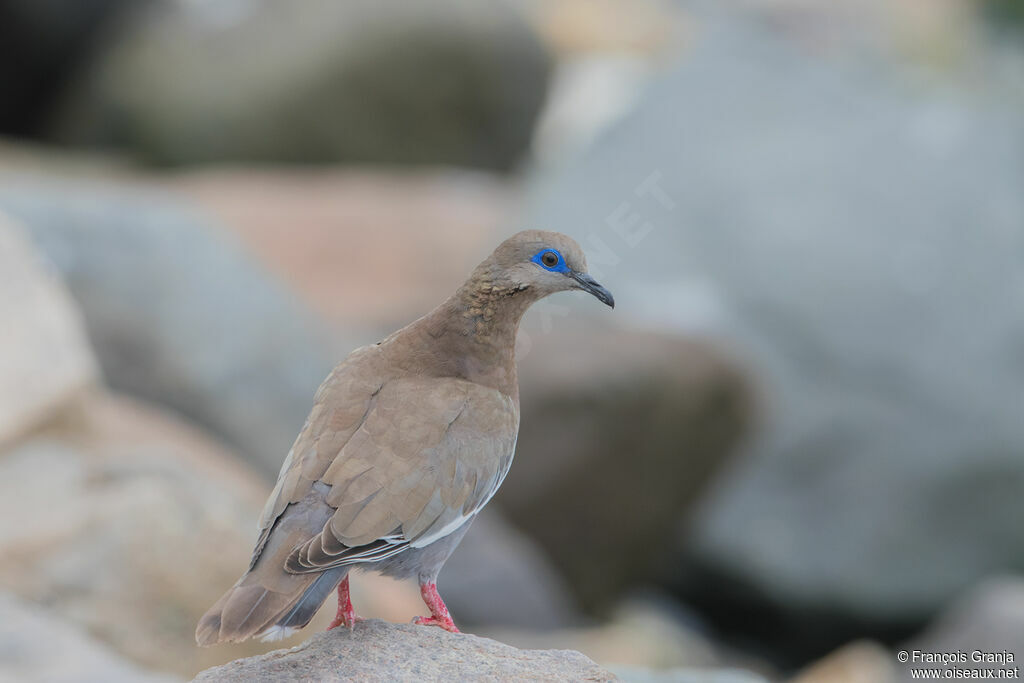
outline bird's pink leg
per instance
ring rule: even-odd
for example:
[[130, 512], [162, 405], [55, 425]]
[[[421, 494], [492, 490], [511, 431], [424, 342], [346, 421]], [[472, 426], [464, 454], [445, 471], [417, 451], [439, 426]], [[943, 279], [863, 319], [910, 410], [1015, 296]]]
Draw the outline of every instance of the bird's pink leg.
[[431, 617], [415, 617], [413, 622], [420, 625], [431, 625], [438, 626], [453, 633], [460, 633], [459, 629], [455, 625], [446, 606], [437, 590], [436, 583], [423, 583], [420, 587], [422, 597], [431, 613]]
[[351, 601], [349, 586], [349, 578], [347, 575], [338, 586], [338, 608], [336, 616], [327, 628], [328, 631], [342, 625], [352, 629], [355, 623], [364, 619], [356, 615]]

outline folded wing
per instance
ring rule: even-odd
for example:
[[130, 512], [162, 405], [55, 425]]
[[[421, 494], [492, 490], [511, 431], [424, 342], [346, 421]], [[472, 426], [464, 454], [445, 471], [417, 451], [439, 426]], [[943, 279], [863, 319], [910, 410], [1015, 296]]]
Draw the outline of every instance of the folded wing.
[[294, 573], [317, 572], [351, 563], [381, 560], [411, 547], [423, 547], [455, 531], [482, 508], [498, 488], [512, 461], [519, 413], [512, 399], [490, 388], [459, 379], [407, 378], [386, 383], [377, 393], [367, 415], [320, 478], [331, 487], [325, 502], [336, 510], [321, 532], [291, 553], [285, 568]]
[[250, 564], [254, 567], [285, 508], [306, 498], [318, 481], [329, 487], [325, 502], [335, 511], [322, 529], [311, 529], [309, 537], [293, 540], [297, 544], [284, 565], [289, 573], [318, 572], [348, 564], [381, 560], [412, 547], [422, 547], [455, 531], [487, 502], [501, 483], [511, 463], [518, 426], [518, 407], [513, 399], [493, 389], [457, 378], [420, 377], [382, 380], [383, 371], [372, 347], [360, 350], [335, 369], [319, 389], [309, 418], [287, 457], [260, 521], [261, 534]]

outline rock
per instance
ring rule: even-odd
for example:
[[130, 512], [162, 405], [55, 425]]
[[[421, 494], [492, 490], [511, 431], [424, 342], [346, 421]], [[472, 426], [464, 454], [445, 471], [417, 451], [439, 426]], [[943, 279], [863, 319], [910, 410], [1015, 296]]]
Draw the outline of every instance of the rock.
[[125, 656], [146, 666], [189, 675], [230, 658], [265, 651], [259, 644], [201, 650], [195, 646], [193, 633], [199, 617], [238, 576], [247, 562], [255, 536], [253, 524], [269, 488], [223, 450], [183, 424], [130, 401], [94, 391], [66, 409], [63, 419], [0, 452], [0, 497], [7, 508], [24, 514], [0, 516], [0, 588], [47, 607]]
[[[126, 658], [149, 667], [191, 676], [203, 669], [238, 657], [266, 652], [274, 646], [256, 641], [200, 650], [193, 640], [198, 617], [234, 582], [247, 565], [256, 535], [255, 523], [270, 487], [207, 437], [175, 419], [129, 399], [94, 390], [83, 393], [30, 435], [0, 450], [0, 494], [5, 510], [25, 512], [0, 516], [0, 588], [42, 606]], [[414, 583], [400, 584], [380, 577], [359, 575], [353, 582], [354, 599], [363, 614], [406, 621], [425, 610]], [[335, 611], [331, 600], [306, 630], [292, 638], [293, 644], [326, 627]], [[0, 647], [0, 674], [4, 669], [6, 645]]]
[[845, 645], [804, 669], [792, 679], [792, 683], [893, 683], [897, 676], [896, 661], [895, 654], [876, 642], [863, 640]]
[[83, 313], [88, 333], [108, 381], [113, 387], [171, 407], [221, 436], [269, 475], [275, 475], [311, 405], [313, 393], [333, 364], [327, 349], [327, 339], [312, 315], [279, 283], [274, 281], [225, 233], [175, 195], [135, 182], [118, 188], [104, 184], [13, 175], [0, 188], [0, 208], [21, 219], [38, 248], [56, 265]]
[[766, 683], [767, 679], [752, 672], [743, 670], [727, 669], [714, 670], [704, 669], [683, 669], [655, 670], [630, 667], [620, 667], [616, 666], [609, 669], [625, 683]]
[[438, 580], [439, 588], [458, 624], [529, 628], [539, 632], [572, 626], [581, 622], [582, 618], [570, 588], [547, 556], [537, 546], [533, 540], [510, 526], [495, 507], [490, 506], [477, 519], [445, 566]]
[[[450, 170], [394, 171], [347, 170], [339, 171], [230, 170], [177, 175], [171, 184], [217, 218], [217, 225], [225, 227], [316, 312], [338, 330], [368, 332], [360, 343], [369, 343], [419, 317], [445, 299], [469, 272], [494, 246], [518, 207], [520, 197], [515, 185], [491, 174]], [[338, 348], [339, 356], [352, 348]]]
[[[725, 630], [798, 666], [868, 632], [903, 638], [956, 593], [994, 571], [1024, 568], [1024, 541], [1017, 524], [1024, 515], [1024, 421], [1020, 420], [1024, 290], [1018, 255], [1024, 251], [1024, 158], [1006, 151], [1024, 143], [1019, 113], [989, 81], [957, 82], [957, 72], [937, 74], [941, 88], [907, 88], [915, 76], [883, 57], [869, 54], [858, 67], [772, 33], [770, 22], [745, 21], [706, 3], [699, 6], [693, 50], [654, 81], [633, 113], [571, 163], [535, 178], [522, 225], [560, 226], [579, 237], [618, 302], [616, 314], [700, 336], [742, 358], [766, 402], [758, 430], [746, 444], [743, 458], [703, 496], [697, 514], [680, 525], [675, 543], [682, 553], [664, 579], [684, 602], [694, 604]], [[520, 440], [521, 456], [535, 448]]]
[[0, 443], [8, 442], [51, 417], [83, 390], [97, 380], [97, 366], [85, 335], [79, 314], [50, 265], [43, 262], [19, 227], [0, 213], [0, 316], [4, 330], [0, 338]]
[[1021, 666], [1022, 653], [1020, 647], [1024, 640], [1024, 577], [1017, 575], [1008, 575], [987, 580], [963, 594], [949, 606], [921, 633], [899, 647], [906, 651], [920, 650], [926, 652], [965, 652], [968, 656], [975, 651], [1013, 653], [1015, 662], [1006, 662], [1007, 667]]
[[[564, 575], [575, 596], [591, 611], [605, 611], [631, 586], [655, 579], [672, 552], [663, 539], [671, 538], [677, 523], [724, 463], [750, 421], [750, 397], [742, 369], [710, 346], [675, 336], [602, 326], [599, 320], [554, 316], [545, 335], [543, 319], [528, 322], [519, 343], [522, 414], [516, 461], [495, 501], [515, 524], [536, 540]], [[542, 319], [548, 306], [539, 309]]]
[[615, 607], [608, 619], [600, 623], [547, 631], [534, 628], [488, 628], [480, 633], [518, 648], [549, 648], [577, 650], [595, 661], [620, 669], [631, 668], [638, 671], [652, 669], [660, 671], [707, 669], [740, 664], [729, 660], [710, 639], [684, 618], [685, 614], [665, 595], [651, 595], [645, 599], [629, 598]]
[[128, 180], [138, 177], [138, 171], [131, 161], [120, 155], [92, 150], [74, 150], [28, 142], [22, 139], [0, 137], [0, 177], [5, 183], [23, 181], [32, 176], [50, 176], [96, 180], [100, 178], [121, 178]]
[[59, 616], [6, 594], [0, 594], [0, 680], [34, 683], [80, 683], [84, 682], [123, 683], [171, 683], [180, 679], [173, 676], [146, 671], [124, 659]]
[[164, 164], [189, 164], [231, 161], [258, 162], [367, 162], [381, 164], [445, 164], [506, 170], [515, 165], [529, 147], [533, 125], [546, 91], [550, 62], [542, 43], [518, 11], [503, 1], [436, 0], [420, 4], [306, 0], [286, 6], [267, 0], [231, 4], [163, 1], [144, 8], [108, 38], [109, 47], [68, 94], [52, 134], [66, 144], [128, 147], [146, 161]]
[[[206, 649], [196, 647], [193, 634], [199, 618], [240, 575], [247, 565], [256, 536], [255, 523], [270, 487], [206, 436], [168, 416], [129, 399], [95, 391], [82, 396], [57, 419], [23, 440], [0, 451], [0, 495], [6, 510], [21, 510], [26, 514], [0, 516], [0, 588], [44, 607], [136, 663], [186, 676], [238, 657], [262, 653], [280, 645], [255, 641]], [[375, 576], [356, 576], [352, 595], [362, 614], [406, 621], [425, 610], [414, 583], [401, 584]], [[327, 625], [335, 611], [330, 599], [308, 628], [286, 642], [297, 643]]]
[[636, 57], [656, 54], [672, 48], [680, 28], [682, 10], [675, 4], [661, 0], [602, 0], [598, 3], [578, 0], [549, 0], [543, 3], [530, 0], [513, 0], [523, 7], [553, 50], [565, 59], [580, 54], [624, 54]]
[[519, 650], [491, 640], [467, 634], [451, 634], [441, 629], [369, 620], [358, 624], [353, 630], [337, 629], [314, 636], [298, 647], [238, 661], [203, 672], [194, 681], [243, 682], [258, 680], [293, 681], [385, 681], [460, 680], [491, 681], [517, 680], [612, 681], [615, 676], [578, 652], [553, 650]]

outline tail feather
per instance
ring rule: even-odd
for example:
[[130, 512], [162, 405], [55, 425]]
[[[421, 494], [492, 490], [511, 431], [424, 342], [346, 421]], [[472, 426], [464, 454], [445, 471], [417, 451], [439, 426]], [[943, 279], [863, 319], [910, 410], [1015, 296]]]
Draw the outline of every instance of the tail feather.
[[311, 585], [288, 611], [276, 621], [275, 625], [287, 628], [297, 629], [307, 625], [330, 594], [337, 587], [348, 572], [349, 567], [343, 567], [325, 572], [318, 575]]
[[201, 618], [196, 631], [196, 641], [201, 646], [208, 646], [225, 642], [239, 642], [252, 637], [273, 625], [279, 615], [287, 611], [295, 600], [295, 596], [272, 591], [259, 585], [242, 585], [248, 575], [239, 584], [232, 588]]
[[260, 635], [281, 636], [290, 630], [303, 627], [311, 620], [320, 606], [348, 572], [347, 566], [320, 573], [296, 574], [286, 571], [284, 563], [295, 547], [308, 540], [312, 530], [321, 530], [333, 511], [324, 501], [322, 491], [314, 490], [301, 503], [290, 505], [270, 533], [260, 540], [250, 569], [214, 605], [200, 620], [196, 632], [197, 643], [202, 647], [224, 642], [236, 642]]
[[196, 631], [196, 641], [202, 647], [224, 642], [236, 642], [257, 636], [266, 635], [284, 637], [294, 630], [306, 626], [329, 595], [337, 586], [347, 572], [345, 568], [302, 577], [305, 585], [298, 591], [291, 593], [276, 592], [259, 585], [245, 585], [248, 575], [229, 591], [201, 618]]

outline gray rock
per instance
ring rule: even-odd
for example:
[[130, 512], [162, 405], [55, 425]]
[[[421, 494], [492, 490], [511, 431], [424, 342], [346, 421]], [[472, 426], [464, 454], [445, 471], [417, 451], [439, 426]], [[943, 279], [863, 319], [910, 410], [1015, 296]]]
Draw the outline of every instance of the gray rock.
[[446, 564], [439, 578], [439, 589], [459, 624], [482, 624], [492, 627], [519, 627], [543, 631], [548, 629], [563, 628], [580, 623], [582, 619], [569, 587], [548, 558], [530, 538], [509, 526], [494, 505], [481, 513]]
[[876, 642], [868, 640], [858, 640], [843, 646], [835, 651], [805, 667], [790, 679], [790, 683], [895, 683], [899, 675], [898, 662], [895, 652]]
[[[1024, 640], [1024, 577], [1017, 575], [1005, 575], [985, 580], [962, 594], [941, 612], [928, 627], [908, 641], [892, 648], [889, 661], [898, 662], [896, 652], [901, 651], [907, 654], [909, 661], [894, 663], [894, 675], [889, 679], [896, 683], [906, 683], [921, 677], [913, 671], [922, 667], [940, 669], [939, 677], [951, 678], [975, 671], [993, 670], [985, 676], [990, 679], [1019, 679], [1024, 655], [1020, 647]], [[940, 656], [944, 653], [964, 659], [944, 664], [940, 661], [926, 662], [930, 654]]]
[[[687, 511], [710, 480], [721, 469], [751, 420], [750, 390], [742, 370], [725, 355], [703, 343], [674, 335], [611, 327], [602, 328], [598, 320], [575, 316], [554, 317], [546, 334], [543, 319], [547, 306], [541, 308], [541, 321], [527, 322], [520, 346], [522, 413], [516, 461], [495, 501], [513, 523], [535, 539], [565, 577], [575, 597], [591, 612], [609, 610], [629, 588], [653, 579], [669, 559], [676, 520]], [[593, 304], [564, 298], [549, 306]]]
[[500, 1], [433, 0], [426, 3], [370, 2], [366, 0], [302, 0], [284, 5], [268, 0], [228, 3], [158, 2], [142, 11], [107, 40], [110, 46], [68, 95], [54, 135], [72, 144], [127, 147], [149, 162], [179, 164], [231, 161], [419, 163], [510, 169], [526, 151], [547, 86], [549, 59], [538, 37], [511, 4]]
[[134, 187], [115, 189], [100, 185], [12, 178], [0, 186], [0, 207], [22, 221], [39, 249], [56, 265], [83, 313], [89, 337], [112, 387], [170, 406], [224, 438], [268, 474], [274, 474], [307, 415], [314, 391], [332, 366], [319, 325], [296, 300], [207, 219], [168, 193]]
[[973, 651], [996, 652], [1007, 651], [1014, 654], [1015, 660], [1006, 664], [1019, 667], [1024, 654], [1021, 650], [1021, 645], [1024, 641], [1024, 577], [1008, 575], [987, 580], [963, 594], [946, 609], [920, 634], [900, 647], [905, 650], [921, 650], [927, 652], [953, 652], [962, 651], [970, 655]]
[[698, 624], [667, 595], [650, 593], [641, 598], [631, 596], [621, 602], [607, 619], [567, 629], [547, 630], [526, 627], [518, 629], [502, 628], [486, 628], [481, 634], [512, 646], [525, 649], [546, 648], [576, 650], [598, 662], [615, 664], [616, 668], [631, 667], [638, 670], [719, 669], [727, 665], [749, 668], [755, 663], [732, 660], [700, 629]]
[[87, 340], [81, 318], [65, 288], [51, 267], [34, 249], [28, 237], [19, 226], [0, 213], [0, 319], [4, 328], [0, 338], [0, 443], [10, 441], [51, 418], [98, 378], [98, 368]]
[[[392, 170], [345, 167], [304, 172], [280, 167], [276, 169], [233, 169], [174, 175], [172, 186], [188, 195], [240, 239], [246, 251], [258, 257], [331, 326], [351, 333], [355, 329], [367, 332], [358, 343], [372, 343], [426, 313], [449, 296], [471, 270], [506, 236], [508, 222], [519, 204], [518, 185], [504, 178], [487, 173], [452, 169]], [[339, 358], [350, 352], [351, 346], [338, 348]]]
[[[186, 676], [237, 657], [260, 653], [267, 646], [254, 642], [208, 650], [195, 647], [194, 626], [203, 613], [237, 577], [250, 556], [254, 537], [252, 524], [267, 494], [267, 486], [232, 456], [205, 437], [172, 418], [137, 403], [96, 391], [81, 397], [64, 418], [0, 451], [0, 496], [6, 513], [0, 516], [0, 586], [23, 599], [40, 604], [134, 662]], [[0, 651], [7, 641], [0, 637]]]
[[738, 669], [683, 669], [653, 670], [630, 667], [622, 667], [617, 666], [610, 668], [624, 683], [766, 683], [767, 679], [752, 672]]
[[0, 592], [0, 681], [32, 683], [171, 683], [182, 679], [168, 675], [147, 671], [124, 659], [65, 620], [41, 607], [18, 599]]
[[510, 680], [549, 681], [615, 681], [615, 676], [577, 652], [553, 650], [519, 650], [491, 640], [467, 634], [451, 634], [441, 629], [368, 620], [360, 623], [351, 631], [341, 628], [317, 634], [300, 646], [289, 650], [278, 650], [262, 656], [239, 660], [201, 673], [194, 681], [247, 682], [257, 680], [293, 681], [402, 681], [447, 680], [502, 681]]
[[1024, 434], [1020, 388], [1024, 383], [1024, 274], [1019, 264], [1024, 248], [1024, 132], [1018, 112], [984, 83], [937, 79], [929, 86], [885, 59], [862, 57], [856, 65], [808, 54], [806, 44], [781, 40], [764, 24], [718, 16], [700, 11], [699, 33], [683, 60], [652, 85], [634, 113], [566, 168], [538, 178], [526, 224], [566, 227], [591, 248], [600, 277], [616, 294], [619, 311], [661, 326], [700, 332], [746, 357], [767, 401], [762, 430], [751, 441], [745, 458], [712, 490], [679, 543], [704, 570], [700, 580], [686, 583], [681, 593], [724, 618], [745, 610], [729, 627], [752, 629], [762, 613], [765, 638], [786, 649], [813, 642], [821, 653], [855, 634], [829, 632], [828, 625], [903, 624], [926, 618], [952, 594], [995, 570], [1024, 568], [1024, 495]]

